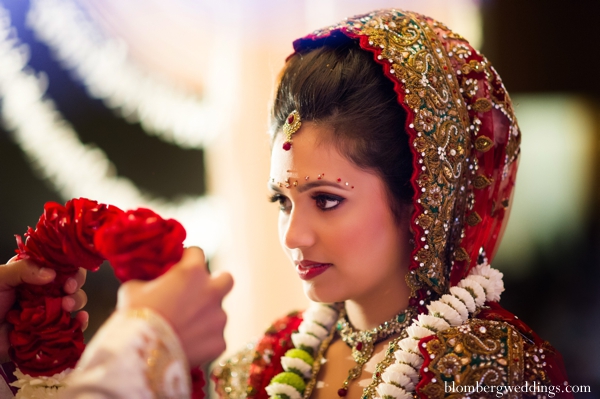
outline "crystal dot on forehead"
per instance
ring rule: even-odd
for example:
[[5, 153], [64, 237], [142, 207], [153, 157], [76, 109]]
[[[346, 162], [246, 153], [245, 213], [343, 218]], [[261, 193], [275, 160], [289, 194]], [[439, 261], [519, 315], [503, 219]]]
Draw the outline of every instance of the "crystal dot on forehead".
[[[277, 186], [282, 187], [288, 188], [297, 187], [300, 185], [300, 179], [292, 177], [288, 177], [282, 182], [276, 181], [274, 177], [270, 177], [270, 182]], [[350, 183], [346, 181], [345, 183], [342, 178], [338, 178], [334, 180], [344, 186], [344, 185], [350, 187]], [[325, 181], [325, 173], [320, 173], [322, 174], [317, 175], [317, 180], [321, 180]], [[304, 181], [308, 182], [311, 176], [304, 176]], [[291, 170], [287, 170], [288, 173], [292, 172]], [[352, 184], [351, 188], [354, 189], [354, 187]]]

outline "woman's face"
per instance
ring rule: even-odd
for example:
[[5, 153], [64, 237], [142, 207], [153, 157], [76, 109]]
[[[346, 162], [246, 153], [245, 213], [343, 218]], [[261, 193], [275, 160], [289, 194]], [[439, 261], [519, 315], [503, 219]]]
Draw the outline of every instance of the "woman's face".
[[389, 204], [384, 184], [379, 176], [359, 168], [341, 155], [333, 145], [318, 139], [328, 133], [327, 129], [305, 121], [300, 130], [294, 135], [292, 148], [289, 152], [282, 149], [284, 138], [280, 133], [275, 141], [272, 152], [269, 185], [273, 201], [279, 203], [279, 236], [282, 247], [292, 261], [299, 276], [303, 281], [304, 291], [311, 300], [328, 303], [349, 300], [361, 301], [396, 292], [404, 286], [410, 257], [408, 218], [399, 224], [395, 219]]

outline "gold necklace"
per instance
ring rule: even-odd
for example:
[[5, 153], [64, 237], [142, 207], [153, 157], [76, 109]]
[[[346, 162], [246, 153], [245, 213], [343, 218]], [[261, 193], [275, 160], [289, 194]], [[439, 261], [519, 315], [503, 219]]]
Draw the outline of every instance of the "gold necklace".
[[338, 333], [343, 341], [351, 348], [353, 358], [356, 363], [354, 367], [349, 370], [348, 375], [338, 392], [338, 397], [346, 397], [348, 390], [349, 383], [361, 375], [363, 367], [373, 354], [375, 345], [395, 334], [402, 333], [412, 320], [416, 314], [416, 309], [409, 307], [391, 319], [372, 329], [363, 331], [355, 330], [347, 318], [347, 314], [345, 308], [341, 309], [336, 328]]

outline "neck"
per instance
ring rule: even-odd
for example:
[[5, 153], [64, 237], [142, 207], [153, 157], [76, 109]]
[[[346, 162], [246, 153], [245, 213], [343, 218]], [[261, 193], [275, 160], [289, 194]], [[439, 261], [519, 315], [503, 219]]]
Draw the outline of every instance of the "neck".
[[362, 298], [351, 299], [344, 302], [349, 321], [356, 329], [361, 330], [372, 329], [389, 320], [407, 308], [408, 304], [410, 291], [403, 277], [399, 285], [397, 281], [388, 288], [383, 290], [379, 290], [377, 293], [366, 295]]

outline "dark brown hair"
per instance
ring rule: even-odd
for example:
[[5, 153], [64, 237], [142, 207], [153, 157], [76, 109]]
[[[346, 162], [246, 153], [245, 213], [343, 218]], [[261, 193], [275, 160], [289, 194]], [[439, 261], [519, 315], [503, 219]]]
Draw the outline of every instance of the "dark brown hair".
[[382, 66], [375, 62], [371, 53], [361, 49], [356, 41], [344, 37], [336, 36], [323, 41], [318, 47], [295, 53], [287, 62], [282, 73], [272, 111], [273, 136], [280, 132], [287, 116], [294, 110], [298, 110], [303, 121], [312, 121], [328, 127], [332, 132], [331, 136], [323, 139], [332, 141], [340, 153], [360, 168], [376, 172], [384, 181], [391, 199], [391, 207], [397, 219], [400, 219], [402, 204], [411, 204], [414, 192], [410, 180], [413, 169], [407, 134], [404, 129], [407, 112], [399, 105], [392, 81], [384, 76]]

